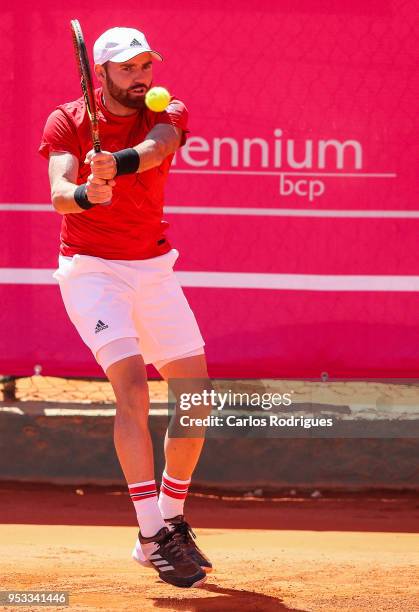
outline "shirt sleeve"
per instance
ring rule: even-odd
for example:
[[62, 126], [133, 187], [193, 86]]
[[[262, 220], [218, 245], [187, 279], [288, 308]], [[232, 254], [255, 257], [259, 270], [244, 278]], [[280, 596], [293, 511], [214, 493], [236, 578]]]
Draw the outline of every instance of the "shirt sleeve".
[[189, 130], [187, 129], [188, 121], [188, 111], [184, 103], [179, 100], [172, 98], [171, 102], [163, 112], [157, 114], [156, 124], [169, 124], [179, 128], [182, 130], [182, 137], [180, 146], [184, 146]]
[[62, 110], [56, 108], [50, 115], [47, 120], [45, 125], [41, 142], [38, 152], [48, 160], [51, 152], [67, 152], [71, 153], [77, 157], [79, 156], [79, 144], [75, 130], [68, 120], [66, 116]]

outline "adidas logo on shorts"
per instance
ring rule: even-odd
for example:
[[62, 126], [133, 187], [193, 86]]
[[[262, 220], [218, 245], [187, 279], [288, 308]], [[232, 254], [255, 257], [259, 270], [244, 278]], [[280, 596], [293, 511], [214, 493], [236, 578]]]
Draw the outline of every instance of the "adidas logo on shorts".
[[104, 330], [108, 328], [109, 326], [101, 321], [102, 320], [98, 320], [98, 321], [95, 328], [95, 334], [99, 333], [99, 332]]

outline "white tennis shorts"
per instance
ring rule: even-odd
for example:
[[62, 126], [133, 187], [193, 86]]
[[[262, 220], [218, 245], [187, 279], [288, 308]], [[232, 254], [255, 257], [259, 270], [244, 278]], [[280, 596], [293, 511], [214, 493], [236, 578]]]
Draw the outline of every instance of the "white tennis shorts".
[[91, 256], [77, 255], [70, 257], [59, 256], [59, 267], [53, 275], [58, 281], [66, 310], [82, 339], [95, 356], [101, 348], [117, 339], [126, 338], [138, 338], [139, 350], [146, 364], [172, 360], [202, 348], [205, 344], [195, 318], [173, 269], [174, 264], [179, 255], [175, 248], [168, 253], [151, 259], [130, 261], [120, 260], [109, 260]]

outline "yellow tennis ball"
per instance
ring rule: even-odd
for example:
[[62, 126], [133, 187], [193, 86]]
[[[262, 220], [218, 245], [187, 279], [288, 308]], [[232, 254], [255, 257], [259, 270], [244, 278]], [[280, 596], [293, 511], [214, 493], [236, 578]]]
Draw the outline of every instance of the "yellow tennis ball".
[[164, 111], [170, 102], [171, 96], [167, 89], [163, 87], [152, 87], [147, 93], [145, 97], [145, 103], [149, 109], [155, 112], [160, 112]]

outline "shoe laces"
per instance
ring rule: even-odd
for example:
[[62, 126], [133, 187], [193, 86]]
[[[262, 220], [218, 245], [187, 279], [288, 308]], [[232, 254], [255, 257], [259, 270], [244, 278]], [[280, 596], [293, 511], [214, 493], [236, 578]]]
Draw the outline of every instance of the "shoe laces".
[[192, 540], [191, 535], [196, 540], [196, 536], [192, 529], [190, 525], [187, 521], [183, 521], [179, 523], [174, 525], [174, 531], [180, 535], [182, 539], [183, 543], [188, 543]]
[[180, 534], [174, 531], [168, 531], [168, 533], [160, 540], [159, 544], [159, 548], [163, 548], [172, 558], [176, 560], [182, 560], [185, 556], [185, 552], [183, 548], [183, 540]]

